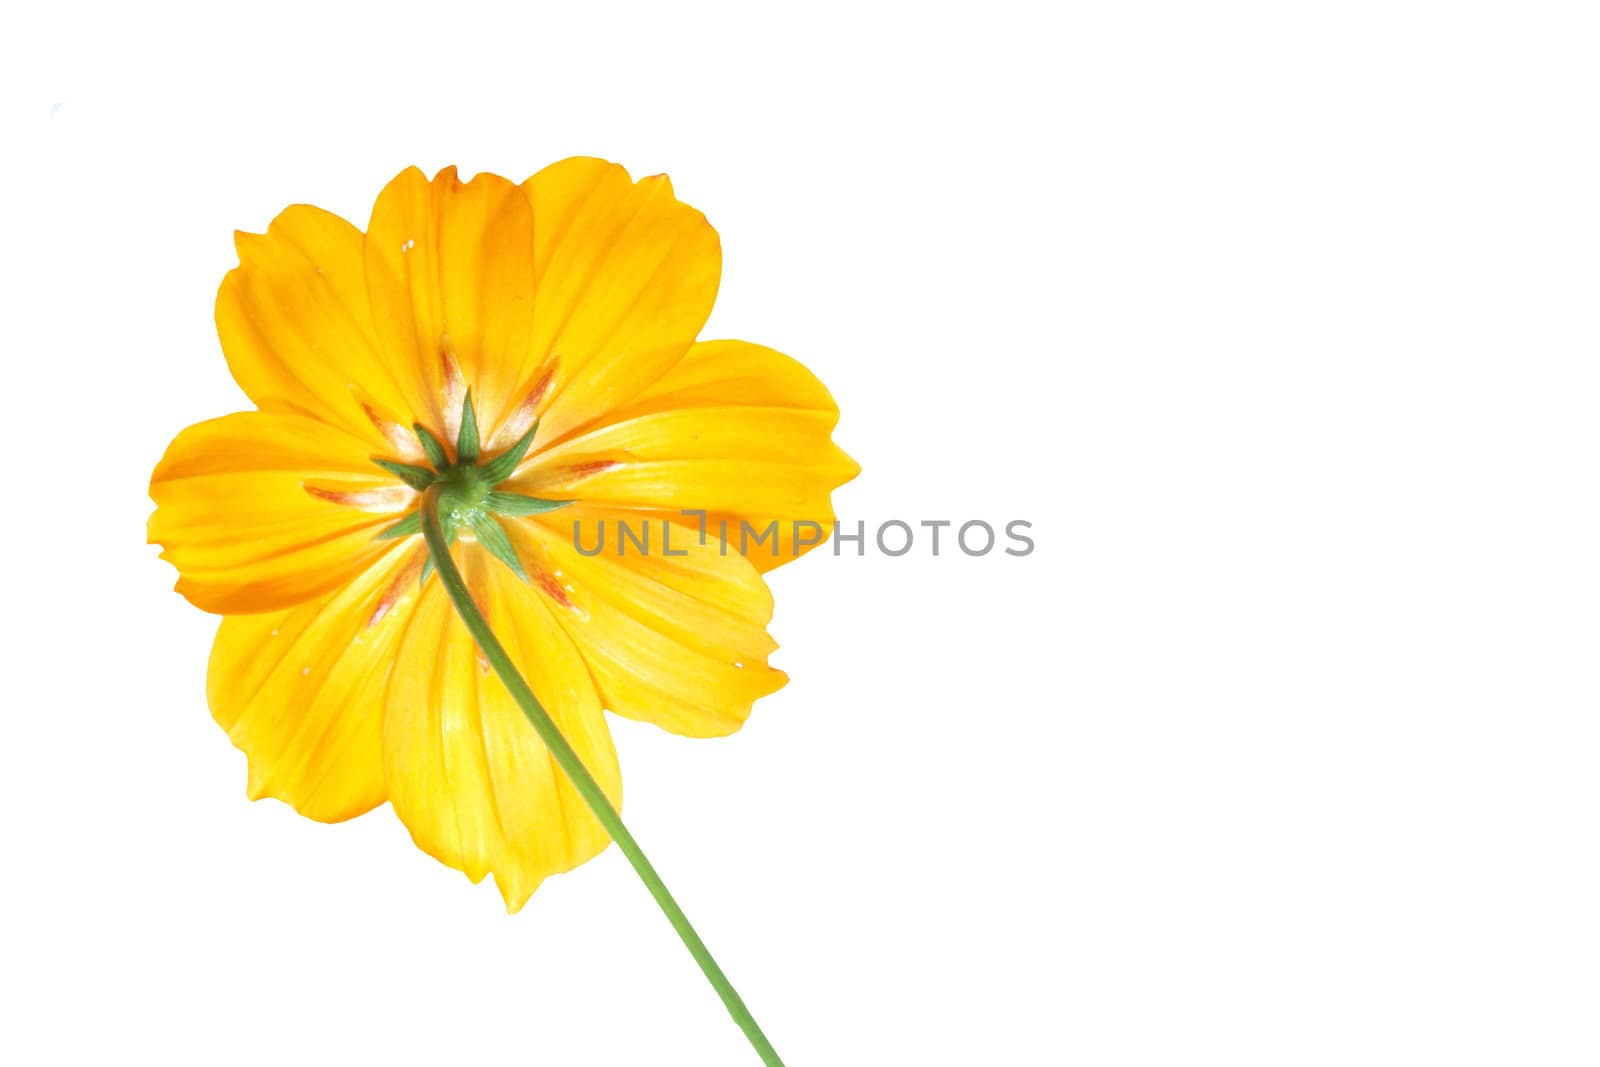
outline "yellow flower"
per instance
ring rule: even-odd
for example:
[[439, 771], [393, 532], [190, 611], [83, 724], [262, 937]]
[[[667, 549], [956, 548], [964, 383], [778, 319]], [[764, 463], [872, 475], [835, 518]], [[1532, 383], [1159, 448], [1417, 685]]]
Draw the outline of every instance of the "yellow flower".
[[[262, 235], [238, 234], [239, 266], [223, 279], [215, 315], [229, 369], [258, 409], [200, 423], [178, 435], [153, 473], [150, 536], [180, 573], [177, 589], [197, 607], [223, 615], [206, 685], [213, 715], [248, 758], [250, 797], [275, 796], [316, 821], [343, 821], [389, 800], [421, 849], [477, 881], [492, 872], [510, 910], [519, 909], [544, 878], [593, 858], [608, 840], [486, 662], [443, 591], [416, 528], [417, 487], [432, 480], [445, 488], [458, 565], [490, 625], [612, 802], [620, 803], [621, 777], [602, 709], [691, 737], [730, 734], [786, 677], [768, 665], [771, 600], [761, 572], [794, 556], [794, 521], [832, 522], [830, 492], [859, 470], [829, 439], [838, 413], [825, 387], [796, 361], [754, 343], [696, 340], [713, 304], [722, 266], [717, 232], [659, 176], [634, 182], [620, 165], [579, 157], [553, 164], [519, 186], [488, 173], [462, 184], [451, 167], [430, 180], [413, 167], [379, 194], [366, 233], [314, 206], [288, 207]], [[777, 519], [783, 542], [745, 557], [700, 534], [685, 508], [761, 530]], [[615, 522], [649, 517], [658, 541], [649, 554], [615, 550]], [[603, 520], [614, 543], [597, 556], [576, 550], [574, 522], [590, 552]], [[672, 522], [671, 556], [659, 544], [662, 521]]]

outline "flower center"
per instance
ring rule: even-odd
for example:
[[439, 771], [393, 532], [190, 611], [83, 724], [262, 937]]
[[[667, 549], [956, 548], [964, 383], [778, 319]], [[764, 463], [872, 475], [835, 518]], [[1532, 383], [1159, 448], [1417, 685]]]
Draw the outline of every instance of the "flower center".
[[484, 468], [474, 464], [457, 463], [446, 467], [438, 473], [434, 483], [439, 487], [439, 506], [441, 517], [462, 526], [469, 525], [488, 510], [488, 501], [496, 484], [484, 476]]
[[[453, 461], [443, 442], [419, 422], [413, 429], [430, 465], [424, 466], [374, 456], [371, 461], [420, 493], [436, 492], [440, 526], [450, 544], [464, 531], [522, 578], [527, 578], [500, 518], [504, 516], [529, 516], [561, 507], [570, 501], [548, 500], [496, 488], [511, 478], [530, 448], [537, 429], [537, 422], [507, 450], [493, 457], [481, 457], [477, 423], [469, 390], [464, 401]], [[415, 509], [377, 535], [380, 540], [414, 536], [421, 531], [421, 514]], [[423, 571], [424, 582], [432, 565]]]

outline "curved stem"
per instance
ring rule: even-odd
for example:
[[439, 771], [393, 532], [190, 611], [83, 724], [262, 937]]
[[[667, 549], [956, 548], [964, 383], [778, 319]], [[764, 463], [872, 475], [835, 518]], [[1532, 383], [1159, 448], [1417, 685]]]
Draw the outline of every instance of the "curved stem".
[[422, 529], [434, 567], [454, 606], [487, 659], [571, 783], [624, 854], [766, 1066], [783, 1067], [781, 1059], [625, 825], [617, 812], [548, 713], [544, 710], [477, 607], [458, 568], [453, 562], [438, 516], [437, 485], [425, 491], [420, 509]]

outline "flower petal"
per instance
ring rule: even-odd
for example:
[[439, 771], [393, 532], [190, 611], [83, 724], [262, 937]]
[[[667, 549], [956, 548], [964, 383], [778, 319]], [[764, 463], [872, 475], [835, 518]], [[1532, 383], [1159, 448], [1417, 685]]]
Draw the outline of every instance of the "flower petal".
[[[535, 585], [555, 608], [554, 614], [583, 654], [606, 707], [619, 715], [657, 725], [673, 733], [703, 738], [736, 732], [748, 717], [754, 700], [778, 690], [787, 680], [783, 673], [767, 666], [767, 656], [777, 647], [765, 630], [774, 603], [758, 570], [736, 552], [721, 553], [715, 541], [700, 544], [695, 529], [657, 517], [576, 507], [507, 523]], [[619, 539], [618, 522], [627, 522], [634, 538], [647, 539], [646, 553]], [[601, 524], [607, 533], [603, 550], [594, 553]], [[579, 552], [573, 539], [581, 533], [584, 552]]]
[[[490, 670], [437, 580], [428, 581], [402, 639], [388, 693], [383, 746], [389, 799], [421, 849], [476, 881], [492, 871], [509, 911], [517, 911], [546, 876], [571, 869], [603, 850], [609, 840], [500, 681]], [[473, 544], [456, 549], [465, 577], [493, 629], [559, 728], [615, 805], [620, 803], [622, 778], [597, 694], [582, 659], [536, 592]]]
[[[764, 571], [788, 561], [822, 539], [834, 520], [830, 492], [859, 473], [859, 466], [830, 440], [839, 411], [825, 387], [800, 363], [771, 349], [739, 341], [698, 342], [681, 362], [625, 408], [608, 417], [603, 424], [540, 452], [524, 465], [511, 488], [528, 495], [679, 513], [685, 509], [705, 510], [712, 539], [726, 520], [729, 545], [755, 545], [748, 555]], [[754, 541], [776, 523], [775, 535]], [[750, 525], [750, 535], [742, 537], [741, 521]]]
[[360, 815], [386, 799], [382, 754], [384, 692], [399, 638], [416, 595], [423, 558], [422, 546], [413, 543], [395, 546], [378, 564], [332, 595], [285, 611], [224, 618], [213, 647], [206, 686], [213, 716], [249, 761], [249, 798], [276, 797], [310, 818], [330, 823]]
[[471, 388], [479, 422], [486, 427], [495, 427], [522, 398], [512, 391], [531, 375], [530, 352], [534, 312], [534, 230], [532, 209], [517, 186], [498, 176], [483, 173], [463, 184], [451, 166], [429, 182], [416, 167], [406, 170], [387, 185], [375, 203], [365, 243], [366, 274], [375, 327], [386, 352], [407, 377], [409, 390], [417, 399], [411, 413], [449, 443], [455, 441], [465, 389]]
[[671, 368], [686, 352], [711, 312], [720, 278], [720, 239], [701, 213], [677, 200], [664, 174], [632, 182], [623, 167], [599, 159], [573, 158], [548, 166], [523, 184], [536, 220], [536, 314], [534, 347], [544, 372], [553, 374], [542, 415], [540, 438], [551, 441], [627, 402]]
[[261, 408], [302, 412], [348, 430], [375, 448], [388, 447], [380, 424], [406, 418], [411, 404], [378, 349], [365, 290], [362, 233], [343, 219], [315, 207], [296, 205], [284, 210], [263, 235], [236, 233], [240, 265], [226, 276], [219, 290], [215, 312], [220, 340], [233, 375], [249, 397]]
[[153, 473], [149, 494], [158, 506], [148, 524], [149, 541], [165, 546], [162, 555], [179, 570], [178, 591], [201, 609], [226, 614], [243, 614], [283, 609], [330, 592], [366, 569], [391, 546], [373, 540], [376, 533], [393, 520], [411, 492], [370, 464], [359, 442], [348, 434], [308, 415], [248, 411], [190, 426], [174, 440]]

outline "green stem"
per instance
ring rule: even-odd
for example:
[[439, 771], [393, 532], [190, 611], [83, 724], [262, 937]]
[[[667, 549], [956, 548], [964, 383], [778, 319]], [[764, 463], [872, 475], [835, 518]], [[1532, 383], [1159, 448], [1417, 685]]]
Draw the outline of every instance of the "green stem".
[[569, 780], [607, 832], [622, 851], [727, 1008], [767, 1067], [783, 1067], [782, 1061], [604, 793], [552, 719], [543, 708], [478, 609], [457, 566], [453, 563], [438, 515], [438, 486], [427, 489], [421, 505], [422, 529], [434, 567], [455, 608], [489, 662]]

